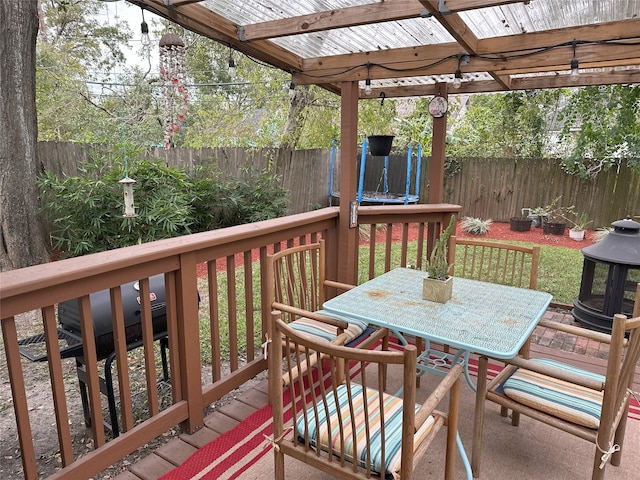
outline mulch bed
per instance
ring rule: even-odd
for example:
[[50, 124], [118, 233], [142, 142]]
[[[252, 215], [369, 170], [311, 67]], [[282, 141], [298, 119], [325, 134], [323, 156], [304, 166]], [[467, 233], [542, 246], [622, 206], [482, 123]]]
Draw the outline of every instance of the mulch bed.
[[456, 236], [463, 238], [483, 238], [497, 240], [530, 242], [540, 245], [545, 245], [565, 247], [575, 249], [581, 249], [594, 243], [595, 232], [591, 230], [585, 231], [585, 239], [581, 241], [577, 241], [569, 238], [568, 229], [562, 235], [544, 234], [542, 228], [537, 228], [533, 227], [527, 232], [519, 232], [511, 231], [509, 223], [494, 222], [490, 226], [489, 232], [485, 235], [481, 236], [467, 234], [458, 224], [456, 231]]

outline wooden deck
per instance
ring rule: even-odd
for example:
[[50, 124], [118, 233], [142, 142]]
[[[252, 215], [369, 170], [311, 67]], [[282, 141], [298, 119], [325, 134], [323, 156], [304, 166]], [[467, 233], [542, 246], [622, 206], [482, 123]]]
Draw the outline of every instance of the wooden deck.
[[[223, 433], [232, 429], [248, 416], [268, 403], [268, 381], [264, 380], [243, 392], [231, 402], [218, 408], [206, 417], [204, 428], [192, 435], [183, 434], [172, 439], [116, 477], [114, 480], [155, 480], [182, 463], [195, 451]], [[559, 333], [552, 336], [539, 326], [534, 333], [531, 350], [532, 356], [542, 355], [604, 374], [606, 366], [607, 345], [578, 342], [575, 336]], [[559, 311], [549, 310], [544, 317], [570, 325], [574, 323], [573, 317], [569, 314]], [[633, 391], [640, 391], [640, 366], [635, 373]]]

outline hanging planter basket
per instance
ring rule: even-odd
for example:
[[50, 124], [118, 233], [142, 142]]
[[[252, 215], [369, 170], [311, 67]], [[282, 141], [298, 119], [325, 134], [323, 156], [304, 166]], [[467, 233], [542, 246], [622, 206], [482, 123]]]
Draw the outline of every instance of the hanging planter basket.
[[388, 156], [390, 153], [394, 136], [395, 135], [371, 135], [367, 137], [370, 150], [371, 156]]

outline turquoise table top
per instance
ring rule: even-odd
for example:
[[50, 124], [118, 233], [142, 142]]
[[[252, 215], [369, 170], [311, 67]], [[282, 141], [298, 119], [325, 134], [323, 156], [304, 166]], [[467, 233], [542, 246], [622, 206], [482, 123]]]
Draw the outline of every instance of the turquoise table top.
[[388, 328], [396, 333], [410, 334], [465, 350], [498, 358], [509, 358], [514, 357], [532, 332], [553, 298], [549, 293], [454, 277], [452, 298], [445, 304], [422, 300], [422, 279], [426, 276], [424, 271], [406, 268], [397, 268], [375, 278], [324, 303], [323, 307], [327, 312], [354, 317], [374, 325]]

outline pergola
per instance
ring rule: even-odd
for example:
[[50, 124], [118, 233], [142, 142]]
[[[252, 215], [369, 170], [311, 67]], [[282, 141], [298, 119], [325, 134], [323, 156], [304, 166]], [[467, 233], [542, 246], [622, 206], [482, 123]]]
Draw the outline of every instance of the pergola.
[[[340, 247], [350, 252], [357, 240], [356, 229], [350, 229], [350, 205], [356, 198], [357, 110], [358, 99], [384, 97], [437, 96], [447, 97], [448, 93], [461, 94], [613, 84], [640, 83], [640, 2], [636, 0], [325, 0], [126, 0], [204, 36], [220, 42], [255, 59], [291, 73], [293, 85], [318, 85], [341, 96], [341, 224]], [[446, 123], [445, 115], [434, 119], [428, 203], [442, 203]], [[355, 265], [345, 265], [339, 275], [343, 281], [354, 281]]]

